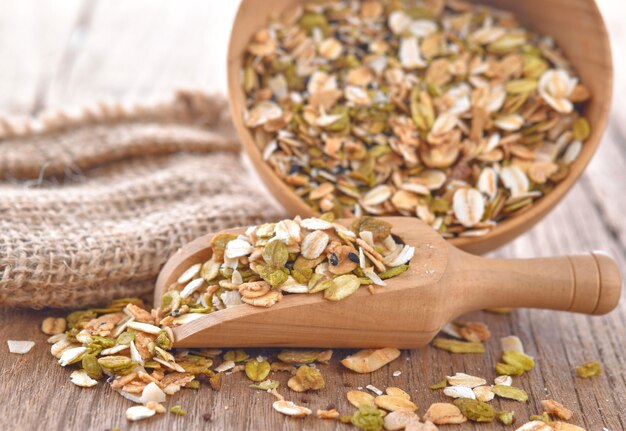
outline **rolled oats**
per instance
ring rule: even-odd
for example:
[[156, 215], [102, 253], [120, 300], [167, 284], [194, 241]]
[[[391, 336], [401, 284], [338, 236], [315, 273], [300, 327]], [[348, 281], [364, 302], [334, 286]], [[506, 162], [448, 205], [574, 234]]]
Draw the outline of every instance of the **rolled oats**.
[[500, 341], [501, 343], [501, 347], [503, 351], [509, 351], [513, 352], [524, 353], [523, 345], [519, 337], [515, 336], [508, 336], [506, 337], [502, 337]]
[[467, 418], [463, 415], [458, 407], [450, 403], [434, 403], [427, 410], [423, 417], [423, 421], [430, 421], [435, 424], [439, 425], [450, 424], [458, 424], [466, 422]]
[[488, 402], [492, 400], [495, 396], [494, 392], [492, 391], [490, 386], [479, 386], [472, 389], [475, 395], [477, 400], [484, 402]]
[[443, 393], [447, 396], [454, 398], [464, 398], [475, 399], [476, 396], [472, 388], [464, 386], [450, 386], [443, 389]]
[[334, 420], [339, 418], [339, 413], [336, 409], [332, 409], [324, 410], [318, 409], [316, 413], [317, 417], [321, 419], [327, 419]]
[[375, 398], [375, 404], [379, 407], [386, 410], [391, 411], [401, 410], [417, 411], [417, 406], [407, 398], [403, 396], [380, 395]]
[[299, 406], [294, 403], [290, 401], [282, 400], [278, 400], [273, 403], [272, 407], [278, 412], [288, 416], [299, 417], [309, 416], [312, 412], [311, 410], [305, 407]]
[[363, 405], [375, 406], [375, 397], [368, 393], [363, 391], [356, 390], [348, 391], [347, 396], [348, 401], [354, 406], [358, 408]]
[[553, 428], [549, 425], [545, 423], [542, 421], [530, 421], [517, 428], [515, 431], [553, 431]]
[[385, 365], [391, 362], [399, 357], [401, 352], [397, 349], [393, 348], [386, 348], [382, 349], [370, 349], [362, 350], [353, 355], [348, 356], [341, 361], [342, 365], [358, 373], [370, 373], [379, 369]]
[[71, 382], [76, 385], [82, 387], [92, 387], [97, 385], [98, 381], [93, 379], [89, 376], [85, 370], [76, 370], [71, 373], [70, 378]]
[[463, 386], [471, 388], [475, 388], [486, 384], [486, 380], [480, 377], [470, 375], [463, 373], [457, 373], [453, 376], [447, 376], [447, 381], [449, 385], [454, 386]]
[[394, 411], [393, 411], [386, 415], [383, 420], [383, 425], [386, 430], [391, 431], [395, 431], [405, 429], [407, 425], [411, 422], [419, 421], [418, 415], [414, 412], [410, 410], [399, 409]]
[[439, 429], [437, 426], [430, 421], [425, 421], [427, 422], [422, 423], [418, 421], [412, 421], [407, 424], [407, 425], [405, 429], [407, 431], [438, 431]]
[[132, 406], [127, 409], [126, 414], [127, 419], [131, 421], [137, 421], [148, 418], [155, 415], [156, 411], [147, 407], [143, 406]]

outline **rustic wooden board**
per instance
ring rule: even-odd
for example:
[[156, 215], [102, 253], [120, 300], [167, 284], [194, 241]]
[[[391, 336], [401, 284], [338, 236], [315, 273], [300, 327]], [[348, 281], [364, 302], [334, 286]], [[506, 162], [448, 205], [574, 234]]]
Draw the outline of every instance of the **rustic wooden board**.
[[[146, 97], [166, 94], [177, 86], [201, 86], [218, 90], [225, 87], [224, 62], [228, 30], [237, 2], [204, 2], [200, 0], [173, 3], [162, 0], [131, 0], [124, 2], [61, 0], [49, 5], [30, 0], [0, 7], [0, 95], [0, 110], [17, 113], [36, 111], [45, 106], [75, 105], [102, 97]], [[276, 375], [287, 398], [315, 409], [334, 405], [345, 414], [352, 411], [344, 396], [348, 390], [371, 383], [380, 388], [393, 385], [409, 391], [423, 413], [431, 402], [445, 400], [442, 394], [430, 391], [427, 386], [448, 373], [467, 372], [494, 378], [493, 366], [499, 355], [499, 337], [514, 334], [521, 337], [530, 353], [537, 358], [537, 369], [515, 380], [532, 395], [527, 404], [494, 401], [494, 406], [515, 410], [521, 420], [540, 412], [540, 399], [551, 398], [559, 400], [576, 412], [573, 422], [592, 430], [626, 430], [626, 301], [617, 310], [602, 318], [534, 310], [519, 310], [507, 316], [478, 312], [463, 319], [487, 322], [493, 333], [485, 355], [453, 355], [430, 348], [406, 351], [395, 362], [368, 376], [345, 371], [336, 361], [347, 353], [337, 350], [332, 365], [322, 367], [328, 386], [317, 394], [296, 394], [285, 388], [287, 375]], [[281, 416], [271, 409], [272, 396], [246, 388], [249, 382], [240, 374], [226, 377], [222, 391], [215, 393], [204, 385], [199, 391], [185, 390], [168, 400], [168, 406], [180, 404], [189, 412], [185, 418], [167, 414], [134, 424], [127, 423], [123, 411], [132, 404], [103, 385], [85, 390], [70, 384], [69, 371], [56, 366], [38, 324], [49, 312], [1, 310], [0, 321], [0, 405], [4, 406], [0, 421], [0, 429], [103, 430], [108, 428], [181, 430], [198, 429], [350, 429], [345, 426], [310, 418], [298, 420]], [[608, 250], [619, 262], [622, 272], [626, 274], [626, 201], [623, 189], [626, 182], [626, 148], [624, 144], [626, 112], [618, 96], [626, 91], [626, 61], [616, 55], [616, 96], [611, 127], [584, 177], [552, 214], [522, 237], [493, 254], [504, 257], [548, 256], [598, 249]], [[621, 5], [611, 0], [601, 0], [600, 5], [606, 13], [616, 54], [626, 49], [626, 34], [619, 17]], [[572, 367], [588, 359], [601, 359], [606, 373], [591, 380], [576, 379]], [[8, 354], [6, 339], [29, 339], [38, 342], [27, 356]], [[458, 430], [505, 429], [499, 426], [465, 424]], [[391, 375], [395, 370], [403, 371], [399, 378]], [[203, 414], [211, 415], [206, 423]]]

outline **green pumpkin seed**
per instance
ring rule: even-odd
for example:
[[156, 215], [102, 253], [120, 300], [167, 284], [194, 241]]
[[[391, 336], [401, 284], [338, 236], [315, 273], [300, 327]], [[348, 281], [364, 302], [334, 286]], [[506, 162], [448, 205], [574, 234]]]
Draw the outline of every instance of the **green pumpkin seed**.
[[583, 117], [579, 117], [573, 124], [573, 130], [574, 139], [578, 140], [583, 141], [587, 140], [591, 132], [590, 126], [587, 120]]
[[272, 241], [264, 247], [262, 254], [263, 258], [267, 264], [273, 268], [282, 268], [287, 262], [289, 258], [289, 253], [285, 244], [281, 241]]
[[486, 403], [477, 400], [466, 398], [459, 398], [453, 402], [461, 411], [464, 416], [475, 422], [493, 422], [496, 416], [496, 413], [493, 407]]
[[395, 277], [399, 275], [408, 270], [409, 265], [406, 264], [398, 266], [389, 268], [378, 275], [382, 280], [387, 279]]
[[583, 378], [587, 378], [598, 375], [602, 374], [602, 368], [601, 364], [597, 361], [588, 361], [579, 366], [576, 367], [576, 372], [579, 377]]
[[333, 286], [330, 287], [324, 290], [324, 297], [329, 300], [334, 301], [338, 301], [343, 299], [351, 295], [357, 291], [360, 286], [359, 278], [352, 274], [345, 274], [333, 279]]
[[434, 347], [454, 353], [484, 353], [484, 345], [479, 342], [469, 342], [450, 339], [444, 338], [437, 338], [431, 343]]
[[278, 388], [279, 384], [279, 382], [274, 380], [267, 379], [257, 384], [253, 384], [249, 385], [250, 388], [255, 389], [266, 391]]
[[505, 425], [510, 425], [513, 423], [514, 419], [514, 412], [506, 411], [503, 411], [499, 412], [497, 417], [500, 422]]
[[249, 356], [245, 351], [241, 349], [236, 349], [238, 350], [230, 350], [224, 353], [223, 358], [224, 362], [225, 361], [241, 362], [246, 360], [250, 357]]
[[245, 372], [247, 377], [251, 380], [257, 382], [263, 381], [268, 375], [270, 371], [270, 366], [269, 362], [265, 361], [259, 361], [254, 359], [245, 363]]
[[492, 391], [497, 395], [503, 398], [511, 399], [523, 402], [527, 401], [528, 395], [524, 390], [511, 386], [500, 385], [496, 385], [492, 387]]
[[319, 350], [303, 350], [287, 349], [280, 352], [277, 357], [282, 362], [290, 364], [306, 364], [310, 363], [315, 362], [318, 356], [322, 352]]
[[83, 356], [81, 362], [82, 368], [86, 371], [87, 375], [93, 379], [99, 380], [98, 379], [102, 378], [103, 374], [102, 370], [95, 355], [88, 354]]

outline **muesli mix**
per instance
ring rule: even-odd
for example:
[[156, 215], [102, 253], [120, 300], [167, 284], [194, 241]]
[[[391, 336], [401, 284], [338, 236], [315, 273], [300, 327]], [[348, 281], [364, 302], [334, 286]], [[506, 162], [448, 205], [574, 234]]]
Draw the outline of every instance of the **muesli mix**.
[[250, 227], [241, 235], [230, 233], [219, 233], [211, 238], [212, 257], [207, 261], [192, 265], [170, 286], [162, 299], [162, 305], [157, 316], [162, 325], [176, 326], [190, 321], [207, 313], [244, 303], [260, 307], [269, 307], [280, 301], [284, 294], [314, 294], [322, 291], [325, 300], [338, 301], [354, 293], [362, 286], [385, 286], [385, 279], [392, 278], [406, 271], [415, 251], [414, 247], [401, 243], [392, 233], [390, 224], [382, 220], [370, 217], [355, 218], [351, 226], [347, 227], [334, 221], [331, 213], [320, 218], [292, 219]]
[[[175, 394], [183, 388], [198, 389], [204, 384], [219, 392], [226, 377], [242, 371], [250, 381], [249, 388], [267, 392], [277, 399], [270, 404], [279, 413], [297, 418], [312, 415], [313, 409], [287, 400], [278, 390], [280, 383], [275, 379], [277, 373], [287, 373], [290, 377], [287, 382], [288, 389], [295, 392], [314, 392], [324, 388], [323, 366], [331, 362], [333, 350], [288, 349], [252, 358], [245, 350], [191, 349], [172, 349], [173, 334], [170, 327], [156, 321], [159, 310], [146, 311], [139, 299], [127, 298], [114, 301], [108, 308], [73, 312], [65, 318], [46, 318], [42, 324], [42, 331], [50, 335], [51, 351], [61, 366], [74, 368], [69, 380], [75, 385], [86, 388], [98, 385], [99, 381], [106, 378], [112, 389], [136, 404], [127, 409], [126, 418], [131, 422], [166, 413], [167, 396]], [[535, 368], [535, 359], [525, 353], [521, 340], [514, 335], [500, 339], [502, 354], [495, 366], [495, 378], [491, 384], [484, 377], [458, 372], [430, 385], [430, 390], [442, 392], [442, 401], [431, 404], [421, 416], [417, 415], [418, 407], [408, 392], [398, 387], [387, 387], [384, 391], [372, 385], [348, 390], [346, 396], [348, 403], [358, 409], [349, 414], [342, 414], [327, 400], [314, 403], [329, 406], [316, 409], [316, 416], [323, 420], [334, 420], [368, 431], [390, 430], [423, 431], [438, 431], [438, 425], [460, 424], [467, 422], [513, 424], [521, 421], [514, 411], [497, 409], [490, 402], [496, 398], [525, 403], [530, 397], [525, 390], [513, 385], [514, 378]], [[432, 346], [458, 354], [484, 353], [484, 342], [490, 338], [489, 329], [481, 322], [449, 323], [441, 332], [450, 338], [437, 337]], [[585, 431], [582, 427], [569, 423], [574, 413], [556, 400], [546, 399], [541, 402], [543, 413], [532, 416], [515, 431]], [[340, 361], [344, 367], [356, 373], [371, 373], [393, 362], [401, 356], [401, 352], [394, 348], [360, 350]], [[600, 364], [591, 360], [575, 370], [580, 376], [586, 378], [600, 373]], [[178, 404], [168, 408], [171, 414], [186, 415], [184, 407]], [[395, 370], [393, 376], [398, 377], [402, 371]], [[206, 420], [211, 420], [211, 414], [206, 414]]]
[[447, 237], [485, 235], [498, 223], [525, 210], [565, 178], [590, 134], [590, 127], [582, 112], [590, 94], [550, 37], [537, 35], [523, 27], [511, 13], [455, 0], [404, 1], [400, 0], [323, 0], [298, 3], [298, 7], [272, 20], [249, 41], [240, 77], [247, 100], [243, 118], [268, 165], [298, 196], [319, 213], [333, 212], [338, 217], [368, 215], [403, 215], [419, 217]]
[[[326, 387], [322, 366], [331, 362], [333, 350], [289, 349], [252, 355], [242, 349], [224, 351], [217, 349], [175, 349], [173, 328], [212, 312], [231, 307], [270, 307], [280, 300], [283, 294], [319, 294], [332, 301], [340, 300], [354, 293], [362, 285], [384, 285], [386, 280], [405, 272], [414, 254], [414, 248], [404, 244], [394, 235], [388, 223], [371, 217], [358, 218], [349, 226], [337, 223], [328, 214], [322, 218], [296, 219], [250, 227], [242, 235], [222, 233], [212, 237], [210, 260], [191, 265], [165, 293], [160, 307], [148, 310], [139, 298], [116, 299], [108, 307], [72, 312], [66, 317], [49, 317], [42, 322], [41, 331], [50, 336], [51, 352], [61, 366], [72, 368], [70, 382], [89, 389], [105, 378], [111, 389], [136, 404], [126, 410], [128, 421], [142, 420], [158, 414], [186, 415], [185, 407], [177, 404], [166, 409], [167, 398], [183, 389], [199, 389], [202, 384], [219, 391], [226, 376], [243, 371], [252, 389], [266, 391], [274, 396], [273, 409], [286, 416], [301, 417], [312, 415], [314, 411], [285, 398], [278, 390], [277, 373], [288, 373], [287, 389], [294, 392], [314, 392]], [[406, 390], [390, 386], [383, 391], [371, 384], [346, 391], [347, 401], [358, 410], [343, 415], [329, 400], [315, 413], [320, 420], [335, 420], [368, 431], [388, 430], [433, 431], [440, 425], [467, 422], [496, 422], [511, 426], [515, 419], [515, 412], [498, 410], [488, 403], [497, 397], [520, 402], [527, 402], [528, 392], [513, 385], [513, 378], [534, 369], [535, 360], [525, 353], [521, 340], [513, 335], [501, 339], [502, 358], [494, 366], [496, 377], [490, 385], [484, 377], [458, 372], [429, 386], [452, 401], [433, 403], [419, 419], [417, 405]], [[431, 345], [454, 354], [482, 354], [491, 335], [488, 327], [480, 322], [453, 322], [445, 326]], [[363, 349], [342, 359], [340, 364], [355, 373], [372, 373], [397, 360], [402, 354], [397, 348]], [[567, 422], [574, 413], [555, 400], [543, 400], [543, 411], [517, 430], [583, 430]], [[585, 378], [600, 374], [600, 363], [590, 361], [576, 368], [578, 375]], [[26, 354], [35, 343], [31, 341], [8, 341], [12, 352]], [[395, 370], [392, 376], [401, 376], [402, 370]]]
[[[406, 271], [415, 251], [392, 234], [390, 225], [370, 217], [359, 218], [351, 227], [337, 224], [334, 217], [401, 214], [419, 217], [447, 237], [485, 235], [499, 222], [527, 209], [565, 177], [589, 135], [591, 128], [581, 112], [590, 95], [551, 39], [528, 32], [509, 13], [454, 0], [403, 1], [397, 0], [311, 1], [270, 22], [250, 40], [241, 76], [248, 103], [244, 118], [267, 162], [281, 179], [322, 216], [315, 218], [287, 220], [248, 228], [244, 234], [219, 234], [213, 237], [211, 260], [191, 265], [167, 291], [159, 308], [150, 310], [137, 298], [117, 299], [107, 307], [73, 312], [65, 318], [49, 317], [41, 324], [60, 366], [73, 368], [70, 381], [87, 389], [105, 379], [114, 391], [137, 404], [126, 411], [127, 420], [134, 421], [165, 413], [167, 397], [185, 388], [197, 389], [205, 384], [218, 391], [227, 375], [244, 372], [252, 388], [273, 394], [273, 410], [295, 418], [314, 414], [310, 408], [293, 403], [279, 393], [275, 373], [289, 373], [288, 388], [296, 393], [324, 389], [323, 366], [332, 360], [333, 350], [287, 350], [251, 357], [245, 350], [173, 349], [173, 328], [222, 309], [237, 306], [271, 307], [288, 294], [319, 294], [332, 301], [342, 300], [364, 286], [385, 286], [385, 281]], [[498, 376], [490, 384], [486, 378], [458, 372], [429, 386], [442, 394], [442, 401], [433, 404], [420, 416], [409, 392], [395, 386], [382, 390], [372, 385], [349, 390], [345, 396], [356, 411], [343, 413], [330, 406], [316, 410], [318, 419], [339, 421], [366, 430], [436, 431], [438, 425], [477, 422], [515, 423], [515, 412], [498, 410], [489, 403], [497, 397], [524, 403], [529, 393], [513, 385], [515, 377], [532, 370], [535, 363], [516, 336], [501, 338], [502, 356], [493, 369]], [[448, 324], [431, 345], [454, 354], [482, 354], [491, 332], [480, 321]], [[570, 422], [574, 413], [556, 400], [542, 400], [542, 411], [519, 423], [517, 431], [583, 430]], [[394, 348], [362, 350], [342, 359], [343, 366], [356, 373], [371, 373], [395, 361], [402, 353]], [[581, 379], [601, 374], [600, 363], [591, 360], [575, 369]], [[11, 352], [26, 354], [35, 343], [9, 340]], [[186, 415], [184, 405], [171, 405], [170, 414]]]

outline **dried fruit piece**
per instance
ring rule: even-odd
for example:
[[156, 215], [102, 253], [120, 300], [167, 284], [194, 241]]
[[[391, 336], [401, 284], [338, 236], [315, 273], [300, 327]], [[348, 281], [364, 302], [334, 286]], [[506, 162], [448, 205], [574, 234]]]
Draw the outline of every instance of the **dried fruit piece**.
[[528, 400], [528, 394], [522, 389], [511, 386], [496, 385], [491, 388], [493, 392], [500, 397], [514, 400], [524, 402]]
[[506, 411], [502, 411], [498, 413], [497, 417], [500, 422], [505, 425], [511, 425], [514, 421], [514, 412]]
[[457, 330], [460, 336], [466, 340], [472, 342], [478, 342], [487, 340], [491, 336], [490, 332], [488, 328], [484, 323], [478, 322], [467, 322], [457, 327]]
[[489, 405], [483, 402], [466, 398], [461, 398], [454, 401], [454, 403], [461, 411], [464, 416], [475, 422], [492, 422], [496, 416], [495, 410]]
[[432, 343], [434, 347], [454, 353], [484, 353], [484, 345], [479, 342], [466, 342], [455, 340], [443, 338], [435, 338]]
[[381, 349], [368, 349], [362, 350], [353, 355], [348, 356], [341, 361], [342, 365], [358, 373], [369, 373], [377, 370], [396, 359], [400, 356], [400, 350], [393, 348], [385, 348]]
[[383, 412], [375, 407], [367, 405], [361, 405], [358, 410], [353, 415], [350, 422], [355, 426], [365, 431], [381, 431], [383, 424]]
[[576, 372], [579, 377], [583, 378], [587, 378], [601, 374], [602, 370], [601, 364], [597, 361], [588, 361], [576, 367]]
[[556, 417], [560, 419], [566, 420], [570, 420], [573, 415], [572, 411], [568, 409], [560, 403], [554, 400], [549, 399], [547, 400], [542, 400], [541, 403], [543, 407], [547, 413]]
[[295, 375], [288, 382], [288, 386], [293, 390], [297, 392], [303, 392], [309, 390], [319, 390], [324, 388], [325, 384], [322, 374], [318, 369], [304, 365], [299, 367]]
[[423, 420], [431, 422], [438, 425], [449, 424], [459, 424], [467, 421], [466, 417], [462, 413], [460, 409], [455, 405], [450, 403], [433, 403], [428, 409], [424, 415]]

